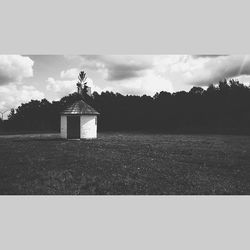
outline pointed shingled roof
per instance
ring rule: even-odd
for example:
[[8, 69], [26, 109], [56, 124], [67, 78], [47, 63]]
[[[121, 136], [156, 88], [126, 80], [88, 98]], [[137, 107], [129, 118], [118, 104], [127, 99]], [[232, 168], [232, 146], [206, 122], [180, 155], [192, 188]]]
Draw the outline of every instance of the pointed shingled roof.
[[97, 111], [82, 100], [78, 101], [77, 101], [65, 109], [61, 114], [70, 115], [99, 115], [99, 113]]

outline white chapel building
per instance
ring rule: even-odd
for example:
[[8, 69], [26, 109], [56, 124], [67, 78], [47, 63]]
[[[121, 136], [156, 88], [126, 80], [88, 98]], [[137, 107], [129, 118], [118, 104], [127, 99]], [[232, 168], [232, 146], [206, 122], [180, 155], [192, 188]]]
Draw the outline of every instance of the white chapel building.
[[[61, 138], [68, 139], [92, 139], [97, 138], [97, 116], [100, 114], [96, 110], [86, 103], [84, 99], [77, 101], [65, 109], [61, 114], [61, 124], [60, 126]], [[78, 94], [82, 94], [82, 89], [81, 84], [78, 83]], [[86, 93], [90, 94], [90, 88], [88, 88]], [[86, 81], [86, 79], [85, 72], [84, 77]]]

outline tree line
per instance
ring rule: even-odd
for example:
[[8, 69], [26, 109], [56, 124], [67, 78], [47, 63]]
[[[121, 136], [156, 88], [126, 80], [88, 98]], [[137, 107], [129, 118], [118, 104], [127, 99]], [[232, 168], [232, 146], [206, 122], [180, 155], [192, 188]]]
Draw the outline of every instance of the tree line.
[[45, 99], [40, 101], [34, 100], [20, 105], [16, 110], [12, 109], [8, 119], [4, 122], [0, 122], [1, 129], [5, 131], [47, 131], [60, 132], [60, 112], [74, 102], [83, 98], [89, 104], [95, 108], [100, 114], [98, 118], [98, 131], [152, 131], [172, 133], [218, 133], [241, 134], [250, 134], [250, 88], [236, 80], [232, 79], [220, 81], [217, 85], [212, 84], [205, 90], [200, 87], [193, 87], [189, 92], [183, 91], [172, 93], [163, 91], [154, 95], [153, 97], [145, 95], [141, 96], [131, 95], [124, 95], [107, 91], [100, 94], [94, 92], [91, 97], [74, 93], [64, 97], [60, 100], [51, 102]]

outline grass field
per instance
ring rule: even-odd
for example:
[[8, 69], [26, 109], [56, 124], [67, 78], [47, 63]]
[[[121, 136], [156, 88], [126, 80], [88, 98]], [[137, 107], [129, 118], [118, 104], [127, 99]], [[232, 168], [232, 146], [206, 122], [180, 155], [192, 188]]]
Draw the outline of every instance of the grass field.
[[142, 194], [250, 194], [250, 136], [188, 135], [171, 135], [124, 133], [100, 133], [97, 140], [61, 140], [57, 134], [0, 136], [0, 194]]

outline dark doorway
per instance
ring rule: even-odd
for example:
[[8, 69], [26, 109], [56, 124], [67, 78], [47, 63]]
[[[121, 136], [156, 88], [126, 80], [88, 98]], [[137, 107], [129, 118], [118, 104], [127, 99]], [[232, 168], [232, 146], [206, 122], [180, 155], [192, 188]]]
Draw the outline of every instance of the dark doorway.
[[67, 138], [70, 139], [80, 139], [80, 116], [68, 116], [67, 119]]

